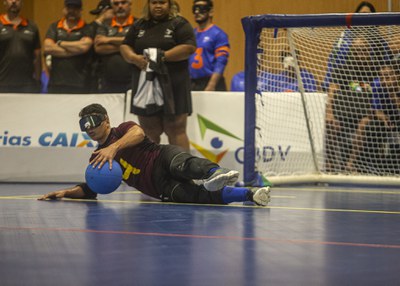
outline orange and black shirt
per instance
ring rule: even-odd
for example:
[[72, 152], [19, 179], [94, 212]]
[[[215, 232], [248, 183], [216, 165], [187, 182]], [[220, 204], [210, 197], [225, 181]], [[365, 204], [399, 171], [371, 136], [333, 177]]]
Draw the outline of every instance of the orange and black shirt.
[[[85, 87], [88, 83], [90, 79], [90, 64], [92, 59], [90, 50], [86, 53], [66, 58], [56, 57], [52, 56], [52, 64], [50, 74], [49, 86], [62, 86]], [[55, 42], [60, 41], [78, 41], [86, 37], [92, 38], [93, 34], [91, 26], [87, 24], [81, 19], [75, 27], [71, 29], [66, 29], [63, 24], [65, 20], [65, 17], [57, 22], [51, 24], [46, 35], [46, 39], [50, 39]]]
[[[100, 55], [101, 59], [103, 80], [109, 82], [126, 84], [124, 83], [130, 83], [132, 79], [132, 66], [124, 60], [120, 52], [104, 55]], [[108, 37], [125, 37], [128, 32], [130, 28], [135, 22], [135, 18], [131, 15], [130, 15], [125, 23], [121, 24], [117, 23], [115, 16], [109, 25], [99, 26], [97, 30], [96, 35], [102, 35]]]
[[34, 71], [34, 52], [41, 48], [39, 33], [37, 25], [23, 18], [19, 25], [14, 25], [7, 20], [4, 14], [0, 16], [0, 86], [9, 86], [32, 85], [35, 81], [33, 77]]

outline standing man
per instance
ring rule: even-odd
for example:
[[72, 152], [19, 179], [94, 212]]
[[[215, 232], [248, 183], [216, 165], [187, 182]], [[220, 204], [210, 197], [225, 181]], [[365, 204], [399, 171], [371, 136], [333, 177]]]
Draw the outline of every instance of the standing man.
[[65, 0], [63, 9], [64, 17], [50, 26], [47, 32], [44, 42], [44, 51], [46, 55], [51, 55], [52, 58], [50, 72], [50, 77], [48, 91], [50, 93], [88, 93], [90, 88], [90, 66], [91, 58], [90, 49], [93, 44], [91, 27], [85, 23], [81, 17], [82, 9], [82, 0]]
[[[110, 0], [100, 0], [96, 8], [90, 11], [90, 14], [96, 16], [96, 19], [90, 23], [92, 29], [93, 35], [93, 40], [96, 35], [99, 28], [105, 25], [110, 23], [114, 15], [112, 7]], [[101, 73], [103, 69], [101, 65], [101, 61], [100, 56], [96, 53], [95, 53], [94, 44], [91, 49], [92, 58], [91, 75], [91, 88], [90, 93], [99, 93], [100, 89], [100, 80], [102, 77]]]
[[196, 38], [197, 46], [196, 52], [190, 57], [189, 62], [192, 90], [197, 91], [226, 91], [227, 89], [223, 73], [228, 62], [230, 47], [227, 34], [220, 28], [212, 23], [213, 11], [213, 0], [194, 0], [192, 9], [196, 23], [199, 25], [194, 30]]
[[20, 16], [23, 0], [4, 0], [6, 13], [0, 16], [0, 92], [5, 93], [40, 93], [41, 65], [41, 49], [39, 33], [37, 26], [30, 21]]
[[134, 18], [131, 14], [131, 0], [111, 0], [114, 14], [110, 24], [104, 25], [98, 28], [95, 39], [95, 51], [100, 57], [102, 65], [100, 84], [100, 92], [105, 93], [124, 93], [132, 87], [132, 66], [124, 60], [120, 52], [120, 47], [129, 29], [134, 24]]

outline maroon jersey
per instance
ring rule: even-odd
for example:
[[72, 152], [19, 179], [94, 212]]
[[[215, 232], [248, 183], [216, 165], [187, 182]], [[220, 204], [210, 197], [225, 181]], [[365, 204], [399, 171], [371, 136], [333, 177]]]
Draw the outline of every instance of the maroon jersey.
[[[152, 181], [152, 177], [155, 159], [159, 156], [160, 150], [160, 146], [149, 140], [147, 136], [140, 144], [120, 150], [116, 155], [114, 159], [120, 164], [123, 171], [123, 180], [129, 185], [139, 190], [143, 193], [156, 198], [159, 198], [160, 194], [156, 190]], [[130, 121], [121, 124], [117, 127], [112, 129], [105, 143], [101, 145], [99, 145], [97, 150], [107, 147], [121, 138], [133, 126], [138, 125], [134, 122]], [[93, 154], [90, 160], [94, 158]]]

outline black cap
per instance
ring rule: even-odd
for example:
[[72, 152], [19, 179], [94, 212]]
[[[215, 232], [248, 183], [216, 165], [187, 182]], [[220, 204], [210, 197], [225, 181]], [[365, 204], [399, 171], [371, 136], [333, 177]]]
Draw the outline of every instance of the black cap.
[[213, 1], [211, 0], [194, 0], [193, 3], [194, 4], [197, 2], [207, 2], [207, 5], [211, 8], [213, 8]]
[[65, 6], [76, 6], [74, 7], [82, 8], [82, 1], [80, 0], [65, 0], [64, 3]]
[[98, 4], [96, 8], [96, 9], [90, 11], [91, 14], [93, 15], [97, 15], [101, 13], [104, 9], [110, 9], [112, 8], [110, 0], [101, 0]]

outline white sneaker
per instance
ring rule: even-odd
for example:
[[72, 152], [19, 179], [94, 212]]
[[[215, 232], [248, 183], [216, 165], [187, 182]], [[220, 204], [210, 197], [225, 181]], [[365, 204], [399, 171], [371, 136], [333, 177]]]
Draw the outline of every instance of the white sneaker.
[[270, 187], [268, 186], [266, 187], [264, 187], [256, 189], [252, 189], [253, 195], [253, 202], [258, 205], [261, 206], [267, 206], [270, 201]]
[[225, 186], [232, 185], [237, 181], [239, 176], [239, 172], [237, 171], [224, 168], [219, 168], [208, 178], [203, 181], [203, 184], [205, 188], [209, 191], [215, 191], [220, 190]]

